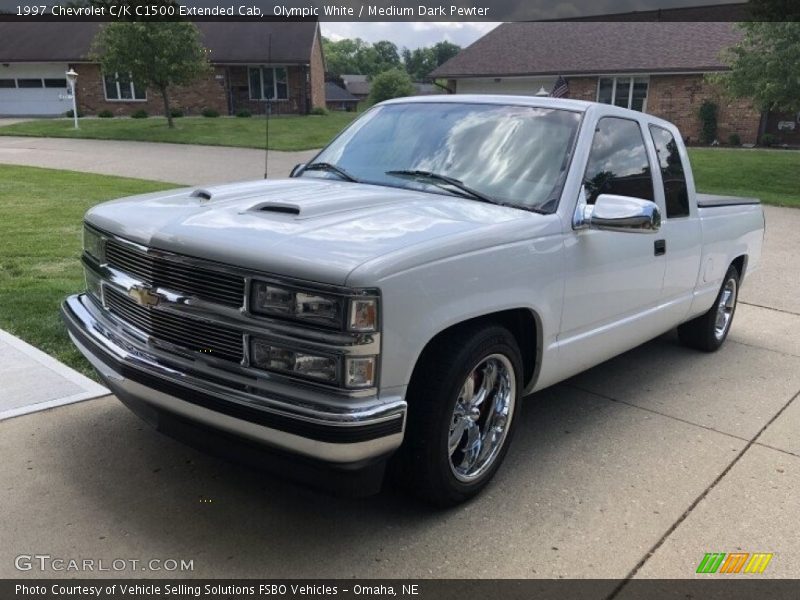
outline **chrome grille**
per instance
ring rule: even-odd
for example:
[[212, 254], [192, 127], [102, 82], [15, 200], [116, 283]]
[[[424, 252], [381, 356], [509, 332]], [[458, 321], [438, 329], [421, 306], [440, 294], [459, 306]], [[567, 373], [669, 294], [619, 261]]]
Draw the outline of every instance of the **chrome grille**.
[[243, 305], [245, 284], [243, 277], [166, 259], [137, 250], [113, 239], [107, 239], [105, 249], [106, 261], [108, 265], [142, 280], [151, 285], [168, 289], [175, 292], [194, 296], [208, 301], [239, 308]]
[[240, 362], [243, 357], [243, 334], [234, 329], [154, 309], [145, 308], [139, 305], [126, 295], [106, 285], [103, 295], [106, 305], [111, 313], [154, 338], [197, 352], [231, 361]]

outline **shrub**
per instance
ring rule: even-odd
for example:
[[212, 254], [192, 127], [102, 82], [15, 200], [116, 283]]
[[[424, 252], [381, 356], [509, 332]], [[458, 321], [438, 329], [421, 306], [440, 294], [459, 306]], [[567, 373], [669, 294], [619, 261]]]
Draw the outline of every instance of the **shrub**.
[[318, 115], [323, 116], [328, 114], [328, 113], [327, 109], [323, 107], [318, 106], [311, 109], [309, 114], [314, 115]]
[[716, 140], [718, 127], [717, 118], [718, 107], [715, 103], [705, 99], [699, 110], [699, 115], [701, 122], [701, 130], [700, 137], [701, 143], [710, 144]]
[[241, 109], [236, 113], [236, 117], [241, 118], [250, 118], [252, 115], [251, 111], [247, 109]]
[[777, 141], [775, 134], [766, 133], [761, 136], [760, 142], [762, 146], [769, 147], [775, 145]]
[[370, 102], [376, 103], [393, 98], [412, 95], [414, 94], [414, 88], [411, 80], [407, 72], [402, 69], [392, 69], [379, 74], [374, 77], [371, 84]]
[[734, 146], [740, 146], [741, 144], [741, 139], [738, 133], [733, 133], [729, 135], [728, 140], [729, 145]]
[[113, 113], [109, 110], [103, 110], [99, 112], [98, 113], [97, 117], [102, 118], [113, 118]]
[[[65, 111], [65, 116], [69, 118], [73, 118], [74, 117], [74, 113], [72, 109]], [[79, 110], [78, 112], [78, 116], [79, 118], [84, 116], [83, 112]]]
[[179, 109], [171, 109], [170, 112], [172, 118], [180, 118], [184, 116], [184, 114], [183, 110]]
[[215, 118], [219, 117], [219, 113], [217, 110], [210, 108], [204, 108], [201, 113], [203, 117], [210, 118]]
[[149, 116], [147, 111], [143, 109], [139, 109], [139, 110], [134, 111], [130, 116], [135, 119], [141, 119], [148, 118], [148, 115]]

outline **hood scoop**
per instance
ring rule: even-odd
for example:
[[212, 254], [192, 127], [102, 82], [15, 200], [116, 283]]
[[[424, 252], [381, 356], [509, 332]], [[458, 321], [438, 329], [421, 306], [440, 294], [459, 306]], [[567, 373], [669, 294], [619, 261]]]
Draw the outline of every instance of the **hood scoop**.
[[271, 201], [260, 203], [255, 205], [248, 210], [252, 211], [266, 213], [286, 214], [293, 215], [299, 215], [301, 211], [299, 206], [297, 204], [283, 203]]

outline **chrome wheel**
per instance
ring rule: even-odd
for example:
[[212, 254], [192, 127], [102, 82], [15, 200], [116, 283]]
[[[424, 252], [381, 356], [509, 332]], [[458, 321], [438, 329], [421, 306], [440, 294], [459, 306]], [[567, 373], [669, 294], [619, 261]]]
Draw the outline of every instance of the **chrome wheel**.
[[489, 469], [497, 457], [505, 441], [513, 417], [516, 395], [516, 379], [514, 369], [509, 359], [501, 354], [492, 354], [479, 362], [470, 372], [461, 388], [452, 413], [448, 438], [449, 461], [452, 472], [459, 481], [468, 482], [475, 480]]
[[721, 340], [726, 334], [731, 322], [736, 302], [737, 294], [737, 284], [735, 279], [731, 278], [726, 282], [717, 305], [714, 333], [717, 340]]

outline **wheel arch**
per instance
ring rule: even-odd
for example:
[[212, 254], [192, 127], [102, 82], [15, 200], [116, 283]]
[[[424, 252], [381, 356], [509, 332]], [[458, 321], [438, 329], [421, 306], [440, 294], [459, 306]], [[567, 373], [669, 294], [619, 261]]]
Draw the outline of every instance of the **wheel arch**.
[[538, 377], [541, 364], [542, 342], [542, 330], [540, 316], [530, 308], [521, 307], [493, 312], [471, 318], [452, 324], [435, 334], [427, 343], [417, 357], [412, 372], [410, 382], [412, 382], [420, 366], [431, 353], [435, 352], [439, 344], [450, 336], [462, 332], [466, 329], [475, 329], [492, 325], [499, 325], [505, 327], [515, 339], [520, 350], [523, 367], [523, 389], [529, 389]]
[[742, 254], [733, 259], [730, 264], [736, 268], [739, 275], [740, 281], [744, 279], [745, 273], [747, 266], [748, 255]]

